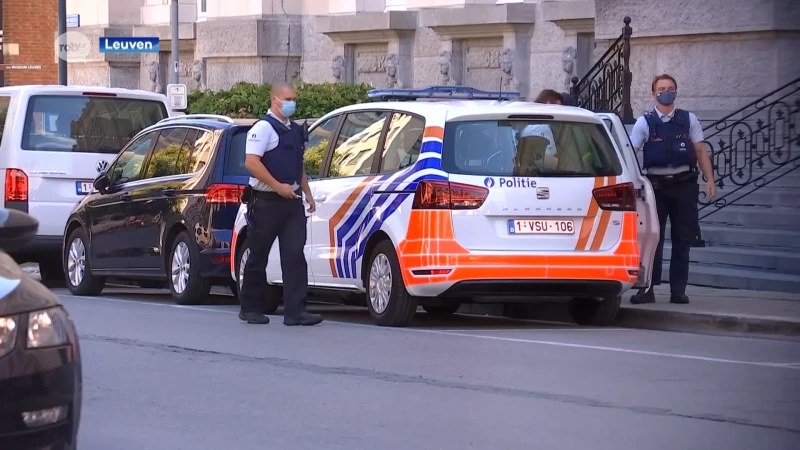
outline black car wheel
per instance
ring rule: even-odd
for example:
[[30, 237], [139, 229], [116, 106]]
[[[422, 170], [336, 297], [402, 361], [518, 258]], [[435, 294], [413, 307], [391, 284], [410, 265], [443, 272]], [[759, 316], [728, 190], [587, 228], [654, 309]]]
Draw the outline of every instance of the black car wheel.
[[73, 295], [90, 296], [99, 295], [102, 291], [105, 285], [105, 278], [101, 276], [93, 275], [91, 271], [91, 259], [88, 253], [88, 240], [85, 232], [83, 228], [77, 228], [71, 232], [64, 248], [63, 263], [63, 272], [66, 282], [68, 288]]
[[186, 230], [178, 234], [173, 244], [167, 266], [167, 273], [169, 277], [169, 286], [173, 297], [178, 304], [184, 305], [203, 304], [208, 297], [211, 287], [210, 279], [202, 277], [199, 271], [200, 252], [191, 235]]

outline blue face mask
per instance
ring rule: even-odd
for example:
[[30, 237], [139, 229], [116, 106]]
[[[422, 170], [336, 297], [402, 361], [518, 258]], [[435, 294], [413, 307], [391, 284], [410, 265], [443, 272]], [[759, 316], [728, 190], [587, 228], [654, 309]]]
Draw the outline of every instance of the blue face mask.
[[281, 114], [285, 117], [290, 117], [294, 114], [296, 109], [296, 105], [295, 101], [282, 101], [281, 106]]
[[662, 91], [657, 94], [656, 98], [657, 102], [664, 106], [669, 106], [673, 104], [675, 100], [676, 96], [676, 92], [668, 91]]

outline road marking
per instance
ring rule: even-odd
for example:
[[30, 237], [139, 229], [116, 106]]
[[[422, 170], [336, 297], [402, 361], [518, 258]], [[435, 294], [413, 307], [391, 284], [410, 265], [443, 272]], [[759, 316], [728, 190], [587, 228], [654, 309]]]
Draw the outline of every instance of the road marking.
[[[682, 354], [591, 345], [545, 340], [524, 339], [499, 336], [490, 336], [479, 334], [470, 334], [458, 331], [409, 328], [380, 327], [380, 330], [399, 332], [431, 334], [525, 344], [541, 345], [621, 353], [709, 362], [718, 363], [746, 365], [800, 370], [800, 363], [779, 363], [748, 361], [737, 360]], [[104, 297], [90, 297], [73, 295], [72, 297], [95, 301], [99, 300], [117, 303], [124, 303], [182, 309], [229, 314], [239, 314], [235, 311], [204, 307], [159, 303], [137, 300], [132, 300]], [[376, 325], [349, 322], [333, 321], [326, 322], [335, 325], [376, 329]], [[476, 329], [472, 333], [484, 333], [488, 331]], [[271, 319], [281, 316], [270, 315]], [[542, 331], [537, 329], [531, 329], [531, 331]]]

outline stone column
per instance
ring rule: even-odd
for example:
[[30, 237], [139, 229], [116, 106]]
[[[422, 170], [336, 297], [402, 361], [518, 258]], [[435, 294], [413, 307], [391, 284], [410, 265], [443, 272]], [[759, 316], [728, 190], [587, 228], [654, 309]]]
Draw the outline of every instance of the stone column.
[[414, 79], [413, 74], [413, 50], [414, 40], [412, 33], [398, 32], [396, 38], [391, 38], [388, 43], [387, 53], [387, 76], [390, 81], [388, 85], [395, 88], [412, 88]]
[[516, 26], [511, 30], [503, 33], [503, 44], [504, 48], [501, 57], [501, 66], [503, 81], [503, 89], [506, 90], [519, 92], [522, 99], [528, 99], [529, 95], [530, 77], [530, 45], [532, 30], [531, 26], [525, 25], [523, 26]]
[[462, 85], [464, 77], [463, 42], [453, 39], [446, 39], [441, 41], [439, 64], [439, 79], [441, 85]]

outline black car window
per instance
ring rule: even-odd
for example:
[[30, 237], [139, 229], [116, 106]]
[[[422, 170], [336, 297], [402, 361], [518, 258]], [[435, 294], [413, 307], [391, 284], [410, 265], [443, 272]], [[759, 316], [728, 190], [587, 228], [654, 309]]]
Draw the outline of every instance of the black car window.
[[189, 161], [189, 166], [188, 173], [193, 173], [202, 170], [209, 162], [213, 154], [213, 148], [214, 134], [210, 132], [197, 130], [195, 134], [190, 133], [186, 140], [192, 150], [191, 155], [191, 161]]
[[149, 150], [158, 132], [150, 132], [138, 138], [123, 150], [109, 168], [108, 172], [111, 184], [119, 184], [139, 180], [142, 168]]
[[187, 135], [188, 128], [177, 127], [175, 128], [162, 129], [146, 167], [143, 178], [147, 179], [181, 174], [186, 171], [179, 168], [179, 162], [180, 154], [183, 149], [183, 144]]

